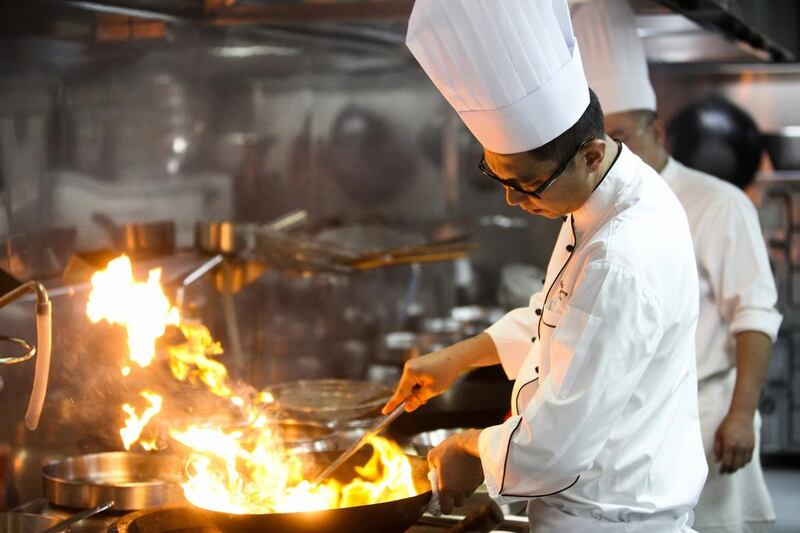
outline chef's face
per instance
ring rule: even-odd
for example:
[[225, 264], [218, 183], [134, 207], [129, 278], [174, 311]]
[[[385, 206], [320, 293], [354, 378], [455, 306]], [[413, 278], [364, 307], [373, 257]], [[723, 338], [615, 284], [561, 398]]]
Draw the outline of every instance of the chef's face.
[[658, 168], [662, 162], [663, 156], [663, 132], [653, 113], [646, 111], [629, 111], [605, 115], [605, 128], [608, 135], [612, 138], [622, 141], [632, 151], [653, 168]]
[[[567, 163], [565, 168], [546, 190], [540, 194], [540, 199], [533, 195], [520, 192], [509, 186], [504, 186], [507, 205], [518, 207], [531, 214], [556, 219], [577, 210], [590, 196], [596, 182], [595, 178], [601, 167], [607, 144], [602, 140], [596, 139], [583, 146]], [[550, 178], [563, 162], [536, 159], [530, 152], [515, 154], [496, 154], [484, 148], [484, 158], [489, 171], [502, 180], [511, 180], [526, 191], [535, 191]]]

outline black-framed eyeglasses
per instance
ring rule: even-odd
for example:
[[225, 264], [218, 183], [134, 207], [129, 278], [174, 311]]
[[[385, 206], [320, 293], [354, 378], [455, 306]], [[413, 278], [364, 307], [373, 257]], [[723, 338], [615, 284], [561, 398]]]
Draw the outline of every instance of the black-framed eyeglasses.
[[555, 182], [582, 148], [595, 139], [589, 138], [578, 146], [557, 168], [542, 184], [532, 191], [526, 189], [514, 179], [503, 179], [493, 173], [486, 163], [485, 156], [482, 155], [481, 160], [478, 165], [479, 170], [485, 175], [498, 181], [503, 185], [523, 194], [535, 197], [541, 199], [542, 194], [548, 190]]

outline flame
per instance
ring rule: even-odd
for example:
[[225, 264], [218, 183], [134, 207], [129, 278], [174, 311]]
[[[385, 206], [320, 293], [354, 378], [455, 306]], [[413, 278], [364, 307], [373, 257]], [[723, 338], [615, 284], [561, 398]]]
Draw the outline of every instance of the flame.
[[[163, 343], [167, 363], [174, 378], [178, 381], [203, 388], [215, 396], [229, 400], [243, 415], [243, 426], [233, 430], [210, 426], [190, 426], [184, 429], [170, 428], [169, 435], [186, 453], [186, 481], [182, 484], [186, 498], [198, 507], [235, 514], [308, 511], [368, 504], [408, 497], [416, 494], [410, 461], [396, 444], [378, 437], [370, 439], [374, 453], [366, 464], [356, 469], [357, 477], [345, 485], [333, 479], [316, 486], [305, 479], [307, 468], [300, 457], [285, 445], [283, 437], [270, 422], [264, 408], [275, 400], [268, 391], [257, 392], [250, 388], [235, 387], [224, 364], [216, 359], [223, 354], [223, 349], [203, 324], [182, 320], [176, 308], [171, 306], [160, 284], [161, 269], [151, 270], [145, 283], [134, 280], [130, 259], [123, 256], [112, 261], [105, 271], [97, 272], [92, 278], [93, 289], [87, 306], [87, 315], [94, 324], [102, 320], [126, 327], [130, 360], [144, 368], [151, 364], [156, 357], [156, 341], [165, 334], [168, 326], [178, 326], [184, 338]], [[162, 409], [163, 397], [146, 389], [140, 394], [149, 404], [139, 416], [131, 404], [125, 403], [121, 409], [128, 415], [120, 433], [126, 451], [137, 442], [146, 452], [160, 448], [155, 438], [143, 438], [144, 429]], [[120, 370], [124, 379], [131, 373], [131, 367], [124, 363]]]
[[220, 344], [213, 339], [208, 329], [200, 324], [181, 323], [180, 328], [187, 342], [169, 347], [169, 365], [174, 377], [180, 381], [201, 382], [207, 386], [210, 392], [224, 398], [233, 398], [233, 392], [228, 382], [228, 373], [226, 367], [220, 362], [209, 357], [223, 354], [223, 350]]
[[398, 445], [379, 437], [369, 439], [374, 453], [364, 466], [355, 468], [359, 476], [345, 485], [333, 479], [316, 486], [304, 478], [305, 465], [299, 457], [284, 447], [280, 436], [268, 428], [257, 431], [238, 430], [226, 432], [218, 428], [207, 428], [193, 426], [184, 431], [173, 430], [170, 436], [191, 450], [187, 466], [188, 480], [182, 484], [187, 500], [197, 507], [233, 514], [258, 514], [276, 512], [312, 511], [368, 504], [414, 496], [417, 492], [414, 486], [412, 469], [408, 459]]
[[167, 325], [176, 325], [180, 322], [177, 309], [171, 306], [160, 285], [161, 269], [150, 270], [147, 282], [138, 282], [134, 279], [130, 259], [124, 255], [111, 261], [105, 270], [96, 272], [90, 279], [93, 287], [87, 306], [87, 315], [94, 324], [104, 319], [109, 323], [123, 325], [127, 330], [130, 359], [143, 368], [149, 365], [155, 356], [155, 341], [164, 334]]
[[[138, 417], [135, 410], [131, 405], [126, 403], [122, 407], [123, 411], [129, 415], [125, 422], [125, 426], [119, 430], [122, 438], [125, 449], [130, 450], [131, 446], [139, 439], [145, 427], [154, 416], [160, 412], [163, 404], [163, 397], [157, 394], [146, 390], [141, 392], [141, 396], [145, 398], [150, 405], [144, 411], [140, 417]], [[148, 442], [147, 446], [155, 447], [155, 444]], [[143, 447], [147, 448], [143, 442]]]

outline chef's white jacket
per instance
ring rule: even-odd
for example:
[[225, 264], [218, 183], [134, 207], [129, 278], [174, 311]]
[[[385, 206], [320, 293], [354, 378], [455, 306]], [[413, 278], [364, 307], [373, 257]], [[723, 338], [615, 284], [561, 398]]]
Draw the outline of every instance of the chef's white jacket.
[[733, 335], [743, 331], [759, 331], [776, 340], [782, 316], [776, 309], [777, 293], [762, 232], [755, 207], [745, 194], [731, 184], [685, 166], [671, 158], [660, 174], [674, 192], [685, 209], [694, 241], [699, 276], [700, 302], [697, 341], [698, 377], [701, 382], [728, 372], [736, 366]]
[[716, 430], [728, 412], [736, 379], [734, 334], [744, 331], [760, 331], [775, 341], [782, 318], [776, 308], [777, 292], [756, 210], [747, 196], [733, 185], [685, 166], [670, 158], [661, 175], [685, 208], [693, 237], [699, 274], [700, 308], [696, 341], [699, 383], [699, 403], [702, 438], [709, 468], [709, 476], [695, 510], [695, 527], [702, 532], [753, 532], [770, 530], [775, 514], [759, 461], [760, 417], [756, 414], [756, 446], [752, 461], [733, 474], [719, 474], [719, 465], [713, 450]]
[[700, 435], [697, 405], [697, 381], [694, 340], [698, 309], [698, 278], [689, 227], [681, 205], [658, 174], [623, 146], [620, 156], [586, 203], [566, 218], [550, 260], [543, 291], [532, 296], [529, 307], [513, 310], [487, 330], [494, 342], [507, 375], [515, 381], [511, 400], [512, 416], [504, 423], [481, 431], [479, 450], [490, 495], [503, 503], [533, 498], [529, 507], [534, 531], [685, 531], [707, 473]]

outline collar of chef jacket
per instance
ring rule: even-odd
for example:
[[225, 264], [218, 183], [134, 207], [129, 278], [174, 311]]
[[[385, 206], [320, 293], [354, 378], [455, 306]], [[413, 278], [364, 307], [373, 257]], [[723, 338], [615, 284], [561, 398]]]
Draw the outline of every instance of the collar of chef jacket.
[[615, 159], [604, 177], [584, 204], [571, 214], [574, 224], [576, 241], [580, 243], [589, 235], [601, 227], [614, 216], [620, 206], [620, 198], [624, 202], [626, 183], [624, 179], [624, 167], [630, 163], [631, 158], [636, 156], [620, 141], [620, 149]]
[[660, 174], [667, 184], [672, 187], [673, 182], [677, 175], [680, 170], [679, 167], [680, 163], [679, 163], [671, 157], [668, 157], [667, 162]]

